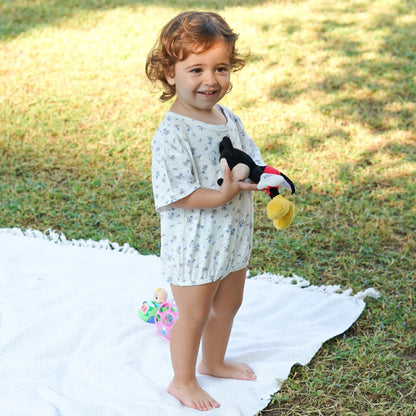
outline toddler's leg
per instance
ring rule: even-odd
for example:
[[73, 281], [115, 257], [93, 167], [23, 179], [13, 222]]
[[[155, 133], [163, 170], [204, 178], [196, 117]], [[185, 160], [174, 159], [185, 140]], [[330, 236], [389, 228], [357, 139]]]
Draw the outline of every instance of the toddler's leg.
[[198, 371], [202, 374], [207, 374], [212, 376], [247, 380], [255, 380], [256, 376], [250, 367], [243, 363], [239, 363], [224, 361], [225, 354], [231, 331], [234, 318], [242, 302], [246, 273], [246, 268], [245, 269], [232, 273], [222, 280], [213, 300], [210, 314], [202, 336], [202, 360], [198, 367]]
[[174, 285], [171, 286], [175, 301], [178, 308], [179, 316], [172, 329], [170, 337], [171, 358], [174, 372], [174, 376], [168, 388], [168, 392], [178, 399], [183, 405], [200, 410], [209, 410], [220, 405], [212, 398], [198, 385], [195, 374], [197, 356], [202, 333], [207, 320], [212, 302], [216, 291], [219, 285], [219, 281], [215, 283], [197, 286], [182, 287]]

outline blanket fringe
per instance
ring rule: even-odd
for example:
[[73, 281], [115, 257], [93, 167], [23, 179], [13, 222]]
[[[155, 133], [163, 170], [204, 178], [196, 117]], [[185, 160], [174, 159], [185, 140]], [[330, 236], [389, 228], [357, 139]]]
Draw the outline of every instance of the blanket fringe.
[[127, 243], [121, 245], [115, 242], [111, 242], [107, 238], [99, 241], [95, 241], [91, 239], [86, 240], [82, 239], [74, 239], [68, 240], [63, 233], [59, 233], [51, 229], [47, 229], [43, 234], [41, 231], [30, 229], [24, 231], [18, 228], [2, 228], [0, 231], [0, 236], [6, 234], [10, 235], [27, 237], [37, 239], [48, 240], [58, 245], [73, 246], [87, 248], [94, 248], [104, 250], [111, 250], [127, 254], [141, 254]]
[[378, 298], [382, 295], [375, 288], [369, 288], [363, 291], [358, 292], [357, 294], [353, 295], [353, 290], [350, 288], [343, 290], [341, 289], [340, 285], [329, 285], [319, 286], [311, 285], [309, 281], [295, 274], [294, 273], [291, 277], [287, 277], [279, 275], [275, 275], [268, 273], [264, 273], [266, 274], [262, 274], [250, 277], [252, 279], [263, 280], [267, 280], [277, 284], [292, 285], [299, 287], [308, 291], [318, 291], [323, 292], [329, 294], [337, 294], [345, 296], [352, 296], [358, 300], [363, 300], [367, 297]]

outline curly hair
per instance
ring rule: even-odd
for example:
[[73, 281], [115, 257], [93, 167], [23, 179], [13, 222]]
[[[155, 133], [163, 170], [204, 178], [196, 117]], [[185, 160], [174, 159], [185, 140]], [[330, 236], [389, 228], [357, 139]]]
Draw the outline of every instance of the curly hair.
[[185, 60], [192, 53], [202, 53], [211, 48], [214, 44], [220, 40], [230, 47], [231, 51], [231, 67], [232, 71], [237, 71], [243, 68], [246, 63], [246, 57], [241, 54], [236, 50], [235, 46], [238, 36], [229, 26], [222, 17], [215, 13], [211, 12], [196, 12], [192, 11], [182, 13], [175, 17], [164, 26], [156, 43], [148, 55], [145, 68], [148, 79], [152, 82], [161, 82], [163, 87], [163, 92], [160, 98], [163, 101], [168, 101], [176, 95], [176, 89], [175, 85], [170, 85], [167, 81], [165, 75], [177, 62]]

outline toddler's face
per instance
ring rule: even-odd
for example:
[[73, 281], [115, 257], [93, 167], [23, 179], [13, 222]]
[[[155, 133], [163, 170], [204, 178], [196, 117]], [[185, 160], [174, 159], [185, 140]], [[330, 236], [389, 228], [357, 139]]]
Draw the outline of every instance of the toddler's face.
[[205, 52], [197, 54], [191, 53], [185, 60], [177, 62], [174, 66], [172, 73], [166, 74], [166, 78], [169, 83], [176, 86], [177, 98], [175, 104], [182, 106], [182, 112], [191, 117], [203, 111], [210, 111], [216, 103], [220, 101], [228, 91], [230, 86], [230, 77], [231, 67], [230, 63], [231, 55], [231, 51], [229, 46], [222, 42], [218, 42]]

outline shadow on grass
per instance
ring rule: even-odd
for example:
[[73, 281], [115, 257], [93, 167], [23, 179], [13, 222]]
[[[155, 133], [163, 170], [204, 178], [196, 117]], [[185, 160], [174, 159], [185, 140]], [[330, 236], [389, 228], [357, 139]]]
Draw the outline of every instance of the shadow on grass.
[[35, 1], [31, 0], [23, 0], [18, 2], [14, 0], [5, 0], [0, 8], [0, 39], [7, 40], [18, 36], [27, 31], [40, 26], [51, 25], [57, 24], [61, 21], [89, 11], [97, 11], [108, 10], [123, 7], [129, 7], [133, 9], [145, 6], [158, 6], [180, 10], [199, 9], [222, 10], [227, 7], [238, 6], [254, 6], [266, 2], [261, 0], [212, 0], [208, 2], [203, 0], [93, 0], [83, 0], [79, 1], [69, 0], [62, 0], [58, 1], [46, 0]]
[[[344, 23], [327, 20], [320, 22], [316, 32], [323, 45], [322, 48], [342, 56], [349, 57], [342, 68], [335, 74], [326, 72], [324, 63], [322, 67], [322, 79], [318, 82], [312, 82], [302, 89], [298, 89], [296, 85], [286, 82], [275, 85], [270, 94], [271, 98], [290, 104], [298, 97], [314, 90], [321, 90], [329, 97], [334, 96], [333, 100], [322, 105], [320, 109], [323, 114], [350, 122], [357, 122], [375, 133], [386, 131], [406, 131], [416, 136], [416, 120], [412, 105], [416, 100], [416, 86], [414, 82], [416, 53], [416, 24], [402, 19], [403, 10], [398, 9], [395, 15], [378, 14], [371, 22], [366, 22], [368, 35], [371, 39], [373, 32], [379, 31], [381, 27], [388, 27], [383, 38], [383, 44], [378, 51], [381, 59], [370, 59], [363, 56], [366, 46], [343, 35]], [[351, 13], [351, 11], [338, 8], [330, 12]], [[293, 22], [289, 22], [289, 27], [293, 29]]]

